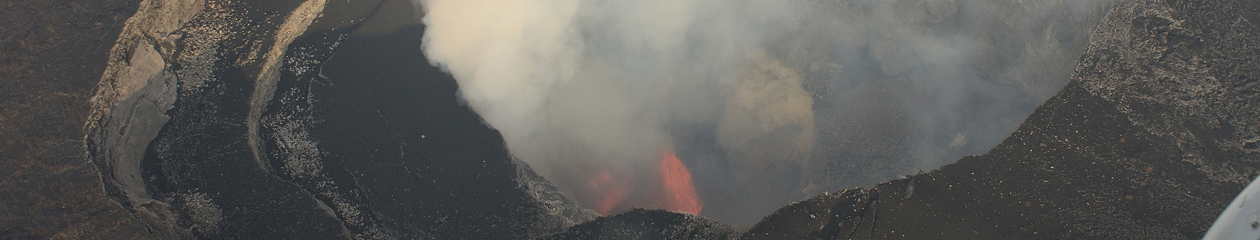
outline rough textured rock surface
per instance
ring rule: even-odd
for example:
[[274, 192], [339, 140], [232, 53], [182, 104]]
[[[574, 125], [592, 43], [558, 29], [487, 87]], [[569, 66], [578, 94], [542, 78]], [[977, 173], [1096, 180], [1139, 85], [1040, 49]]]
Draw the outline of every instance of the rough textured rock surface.
[[129, 216], [128, 212], [104, 195], [97, 168], [85, 158], [83, 122], [90, 113], [88, 101], [107, 64], [113, 44], [123, 30], [125, 23], [137, 10], [140, 0], [7, 0], [0, 2], [0, 239], [144, 239], [148, 236], [143, 225]]
[[[805, 89], [815, 94], [814, 107], [819, 146], [813, 151], [794, 199], [800, 199], [837, 189], [870, 186], [906, 175], [952, 163], [963, 156], [984, 153], [1005, 139], [1037, 106], [1051, 97], [1067, 83], [1076, 60], [1088, 45], [1090, 33], [1106, 14], [1110, 6], [1123, 0], [1052, 0], [1032, 1], [984, 0], [911, 0], [867, 1], [835, 0], [821, 14], [837, 15], [842, 24], [823, 22], [811, 24], [803, 34], [844, 33], [837, 42], [805, 49], [833, 48], [846, 54], [827, 56], [829, 51], [793, 51], [788, 61], [835, 64], [841, 68], [813, 67], [805, 73]], [[931, 51], [960, 51], [968, 54], [953, 55], [947, 60], [932, 60]]]
[[[129, 197], [123, 206], [128, 206], [160, 236], [170, 235], [207, 238], [226, 238], [242, 236], [269, 237], [289, 237], [347, 236], [351, 234], [322, 204], [298, 187], [266, 172], [253, 157], [247, 143], [246, 117], [250, 111], [249, 98], [259, 80], [269, 69], [267, 57], [283, 50], [282, 44], [294, 37], [292, 32], [305, 32], [306, 25], [292, 23], [294, 16], [311, 14], [311, 5], [323, 6], [323, 0], [304, 1], [263, 1], [259, 2], [205, 1], [193, 17], [172, 33], [174, 40], [163, 76], [175, 82], [174, 101], [164, 112], [171, 119], [158, 125], [160, 131], [142, 148], [113, 145], [107, 141], [91, 141], [101, 135], [89, 135], [90, 150], [113, 151], [140, 151], [144, 153], [138, 164], [119, 164], [138, 159], [95, 158], [102, 164], [128, 168], [112, 170], [116, 173], [127, 172], [129, 177], [144, 180], [143, 188], [120, 187], [126, 196], [144, 196], [149, 198]], [[145, 121], [103, 122], [99, 128], [108, 129], [117, 123], [129, 128], [128, 123]], [[133, 106], [117, 105], [116, 109]], [[152, 127], [138, 125], [134, 128]]]
[[144, 150], [169, 118], [165, 113], [172, 108], [176, 95], [176, 77], [168, 69], [168, 61], [173, 60], [176, 43], [181, 36], [176, 31], [202, 9], [204, 2], [195, 0], [178, 1], [141, 1], [137, 14], [127, 20], [117, 41], [111, 51], [109, 63], [97, 87], [97, 91], [91, 100], [92, 108], [85, 128], [89, 131], [86, 143], [90, 157], [100, 170], [106, 194], [125, 207], [133, 210], [133, 215], [149, 225], [150, 232], [162, 238], [187, 238], [192, 236], [170, 224], [164, 224], [172, 218], [168, 204], [154, 201], [146, 189], [139, 170]]
[[576, 206], [526, 165], [509, 157], [497, 132], [481, 124], [480, 118], [456, 101], [454, 80], [427, 62], [419, 51], [421, 29], [408, 1], [347, 1], [299, 0], [276, 1], [182, 0], [152, 0], [141, 3], [140, 12], [128, 20], [101, 81], [87, 126], [89, 156], [101, 171], [106, 193], [130, 212], [155, 237], [169, 239], [200, 238], [366, 238], [370, 239], [453, 238], [493, 239], [538, 237], [597, 217], [596, 213]]
[[[86, 238], [115, 239], [327, 238], [616, 239], [724, 239], [736, 234], [729, 225], [694, 215], [652, 210], [635, 210], [605, 218], [576, 206], [553, 186], [506, 152], [500, 135], [457, 101], [455, 80], [429, 64], [419, 49], [422, 30], [406, 0], [281, 0], [15, 1], [0, 3], [0, 101], [0, 211], [0, 239]], [[1200, 237], [1219, 213], [1260, 169], [1260, 57], [1260, 3], [1243, 0], [1146, 0], [1120, 4], [1102, 20], [1068, 85], [1039, 107], [1002, 143], [986, 153], [928, 172], [862, 189], [825, 194], [781, 208], [739, 236], [748, 239], [899, 238], [918, 239], [1184, 239]]]
[[[281, 70], [275, 98], [261, 118], [263, 146], [277, 175], [300, 185], [338, 213], [352, 230], [403, 238], [463, 238], [478, 239], [534, 237], [595, 218], [595, 212], [578, 207], [521, 162], [512, 159], [497, 131], [485, 126], [474, 112], [457, 102], [455, 80], [429, 63], [420, 50], [423, 28], [418, 24], [408, 1], [389, 1], [350, 35], [314, 34], [294, 42]], [[333, 43], [325, 39], [345, 39]]]
[[542, 239], [683, 239], [728, 239], [734, 235], [732, 227], [724, 223], [690, 214], [656, 210], [633, 209], [623, 213], [607, 217], [603, 217], [572, 227]]
[[1198, 1], [1150, 0], [1127, 3], [1112, 10], [1091, 38], [1091, 42], [1067, 87], [1038, 108], [1009, 138], [986, 154], [966, 157], [941, 169], [881, 184], [869, 190], [850, 190], [837, 195], [823, 195], [782, 208], [745, 233], [742, 238], [965, 239], [1188, 239], [1201, 237], [1220, 212], [1257, 172], [1257, 127], [1260, 111], [1260, 67], [1254, 59], [1260, 52], [1260, 27], [1255, 1]]

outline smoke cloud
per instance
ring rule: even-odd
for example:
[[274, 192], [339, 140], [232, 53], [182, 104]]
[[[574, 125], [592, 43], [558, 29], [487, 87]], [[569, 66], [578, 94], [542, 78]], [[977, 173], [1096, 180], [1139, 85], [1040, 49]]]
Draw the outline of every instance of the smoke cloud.
[[705, 207], [701, 214], [736, 224], [749, 224], [784, 204], [826, 191], [863, 186], [952, 162], [964, 154], [981, 154], [1007, 136], [1034, 108], [1064, 85], [1106, 0], [1005, 1], [1001, 0], [843, 0], [821, 1], [787, 0], [413, 0], [426, 27], [423, 50], [434, 65], [447, 69], [460, 84], [462, 99], [503, 135], [511, 152], [591, 209], [607, 208], [609, 196], [616, 197], [617, 209], [661, 206], [661, 176], [654, 171], [663, 152], [675, 152], [692, 174]]

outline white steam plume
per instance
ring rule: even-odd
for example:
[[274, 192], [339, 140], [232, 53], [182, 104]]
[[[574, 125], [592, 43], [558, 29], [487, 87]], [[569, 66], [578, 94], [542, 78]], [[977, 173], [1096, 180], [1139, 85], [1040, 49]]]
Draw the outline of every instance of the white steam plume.
[[1094, 19], [1108, 0], [1055, 0], [1033, 1], [979, 0], [412, 0], [423, 13], [425, 28], [424, 51], [432, 63], [449, 71], [459, 84], [462, 98], [505, 138], [509, 150], [581, 202], [590, 205], [600, 200], [588, 190], [592, 172], [609, 171], [623, 175], [622, 181], [643, 180], [663, 151], [675, 149], [696, 175], [696, 186], [707, 199], [703, 214], [736, 224], [750, 223], [786, 203], [824, 191], [867, 185], [925, 168], [935, 168], [965, 154], [980, 154], [1000, 141], [1036, 106], [1064, 84]]
[[579, 2], [572, 0], [540, 0], [518, 1], [488, 0], [438, 0], [424, 2], [425, 8], [438, 10], [426, 12], [423, 22], [427, 27], [424, 41], [426, 56], [447, 70], [459, 81], [462, 96], [492, 125], [503, 130], [503, 134], [513, 143], [526, 139], [542, 120], [540, 110], [555, 84], [572, 80], [581, 56], [583, 42], [579, 38], [575, 23]]

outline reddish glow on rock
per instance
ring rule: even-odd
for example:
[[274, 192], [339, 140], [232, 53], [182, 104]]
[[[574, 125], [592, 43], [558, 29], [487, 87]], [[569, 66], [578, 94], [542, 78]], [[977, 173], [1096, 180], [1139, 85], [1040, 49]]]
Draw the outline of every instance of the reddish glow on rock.
[[614, 182], [612, 174], [608, 171], [601, 170], [588, 183], [591, 190], [599, 195], [599, 203], [595, 210], [601, 214], [606, 215], [621, 203], [626, 198], [627, 192], [624, 188], [624, 185]]
[[694, 188], [690, 171], [682, 163], [672, 151], [666, 151], [663, 155], [660, 161], [659, 171], [663, 181], [665, 198], [665, 207], [667, 210], [674, 211], [686, 212], [694, 214], [699, 214], [702, 209], [703, 204], [697, 195]]

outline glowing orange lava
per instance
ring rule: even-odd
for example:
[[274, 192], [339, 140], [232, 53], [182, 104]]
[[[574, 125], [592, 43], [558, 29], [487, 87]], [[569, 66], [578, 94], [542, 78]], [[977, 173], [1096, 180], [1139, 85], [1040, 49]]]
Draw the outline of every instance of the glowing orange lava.
[[672, 151], [666, 151], [661, 158], [659, 169], [664, 185], [666, 197], [665, 200], [666, 209], [672, 211], [688, 212], [694, 214], [699, 214], [702, 209], [703, 204], [696, 194], [692, 181], [691, 173], [675, 155]]
[[597, 173], [595, 177], [588, 182], [590, 188], [600, 196], [599, 203], [595, 210], [604, 215], [606, 215], [623, 201], [627, 194], [623, 185], [613, 182], [612, 174], [609, 171], [603, 170]]

